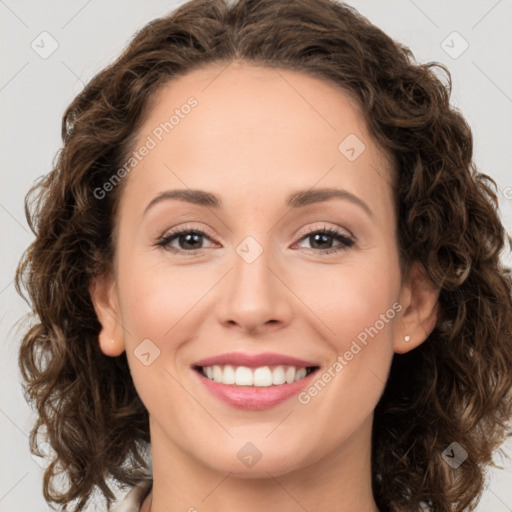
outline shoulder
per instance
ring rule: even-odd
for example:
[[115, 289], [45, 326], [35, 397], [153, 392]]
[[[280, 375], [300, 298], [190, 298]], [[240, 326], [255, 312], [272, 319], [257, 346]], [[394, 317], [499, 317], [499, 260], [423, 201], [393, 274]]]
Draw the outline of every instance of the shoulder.
[[110, 512], [139, 512], [146, 497], [149, 493], [152, 487], [152, 479], [142, 479], [134, 486], [133, 486], [123, 498], [114, 502], [110, 508]]

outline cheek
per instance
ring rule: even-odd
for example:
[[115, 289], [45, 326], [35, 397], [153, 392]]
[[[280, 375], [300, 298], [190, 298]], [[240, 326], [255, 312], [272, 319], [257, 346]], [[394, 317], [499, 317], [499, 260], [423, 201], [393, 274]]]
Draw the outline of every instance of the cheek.
[[165, 338], [171, 341], [181, 330], [180, 320], [197, 304], [199, 299], [204, 292], [205, 282], [199, 282], [190, 267], [178, 267], [174, 269], [139, 264], [131, 266], [132, 271], [125, 270], [124, 275], [120, 272], [119, 294], [121, 298], [121, 310], [124, 324], [131, 344], [141, 342], [140, 338], [154, 338], [156, 343]]
[[[306, 287], [301, 290], [306, 303], [315, 305], [314, 310], [316, 325], [321, 327], [326, 343], [331, 347], [331, 359], [326, 370], [318, 376], [316, 385], [305, 392], [302, 403], [315, 402], [318, 407], [324, 407], [328, 404], [330, 408], [342, 407], [354, 414], [360, 414], [362, 418], [372, 410], [383, 390], [393, 355], [394, 330], [397, 317], [402, 307], [398, 302], [400, 281], [399, 268], [391, 259], [385, 265], [383, 257], [379, 263], [375, 261], [341, 268], [336, 272], [319, 273], [311, 283], [306, 296]], [[322, 394], [322, 399], [315, 399]], [[330, 391], [324, 392], [324, 388]]]
[[176, 358], [181, 345], [190, 340], [192, 331], [187, 323], [187, 315], [199, 309], [198, 299], [204, 294], [204, 282], [197, 282], [191, 272], [184, 267], [173, 269], [151, 267], [141, 259], [138, 263], [126, 261], [124, 267], [120, 264], [118, 274], [120, 306], [125, 338], [125, 347], [132, 378], [138, 394], [145, 405], [152, 412], [157, 408], [177, 414], [189, 405], [189, 399], [178, 382], [182, 376], [177, 370]]
[[398, 267], [390, 260], [387, 266], [382, 258], [380, 262], [370, 261], [363, 264], [359, 261], [355, 264], [348, 263], [342, 266], [327, 266], [316, 271], [313, 279], [298, 279], [293, 285], [296, 295], [301, 298], [317, 319], [317, 324], [337, 353], [342, 353], [349, 349], [352, 340], [359, 337], [363, 342], [369, 328], [376, 336], [374, 327], [384, 336], [390, 334], [399, 306], [396, 302], [399, 292], [400, 280]]

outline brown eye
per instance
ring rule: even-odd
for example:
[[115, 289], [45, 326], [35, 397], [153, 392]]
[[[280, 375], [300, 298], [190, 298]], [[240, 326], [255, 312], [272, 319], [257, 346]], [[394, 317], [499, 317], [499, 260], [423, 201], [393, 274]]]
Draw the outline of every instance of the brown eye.
[[[310, 247], [304, 247], [307, 249], [311, 249], [321, 253], [323, 252], [330, 253], [344, 250], [350, 247], [355, 243], [353, 239], [334, 229], [328, 228], [314, 231], [302, 237], [301, 240], [305, 241], [305, 240], [309, 241]], [[336, 240], [339, 244], [333, 246]]]
[[178, 231], [172, 232], [164, 236], [158, 241], [156, 245], [174, 253], [180, 253], [191, 252], [203, 249], [202, 245], [205, 238], [211, 240], [204, 231], [196, 229], [193, 230], [189, 229], [184, 229]]

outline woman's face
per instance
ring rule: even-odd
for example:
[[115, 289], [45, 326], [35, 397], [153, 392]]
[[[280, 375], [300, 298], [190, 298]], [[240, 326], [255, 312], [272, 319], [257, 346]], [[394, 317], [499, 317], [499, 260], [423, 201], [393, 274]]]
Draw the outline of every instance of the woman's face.
[[401, 282], [391, 171], [387, 157], [373, 144], [363, 121], [346, 94], [328, 83], [304, 74], [234, 62], [227, 67], [212, 65], [179, 78], [158, 92], [154, 108], [145, 119], [135, 147], [141, 161], [127, 174], [116, 225], [115, 287], [109, 292], [111, 311], [99, 314], [103, 325], [102, 338], [113, 338], [113, 345], [102, 342], [103, 352], [115, 356], [125, 348], [135, 387], [150, 414], [152, 444], [167, 453], [184, 455], [204, 466], [241, 475], [277, 475], [317, 463], [367, 457], [353, 452], [357, 439], [369, 440], [374, 410], [384, 388], [394, 351], [406, 351], [423, 340], [413, 340], [405, 348], [403, 318], [410, 305], [409, 288]]

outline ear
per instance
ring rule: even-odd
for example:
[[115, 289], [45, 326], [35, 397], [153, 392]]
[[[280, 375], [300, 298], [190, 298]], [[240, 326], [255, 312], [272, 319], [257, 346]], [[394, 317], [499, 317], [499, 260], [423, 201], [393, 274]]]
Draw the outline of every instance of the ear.
[[98, 336], [99, 345], [104, 354], [113, 357], [118, 356], [123, 352], [125, 348], [123, 328], [121, 322], [115, 281], [111, 274], [101, 274], [92, 279], [89, 289], [91, 299], [99, 321], [102, 327]]
[[438, 301], [440, 290], [434, 286], [428, 277], [424, 268], [420, 262], [416, 261], [412, 265], [407, 279], [402, 288], [400, 296], [400, 303], [403, 307], [397, 331], [397, 338], [394, 343], [394, 351], [397, 353], [405, 353], [415, 348], [425, 341], [435, 327], [439, 308]]

